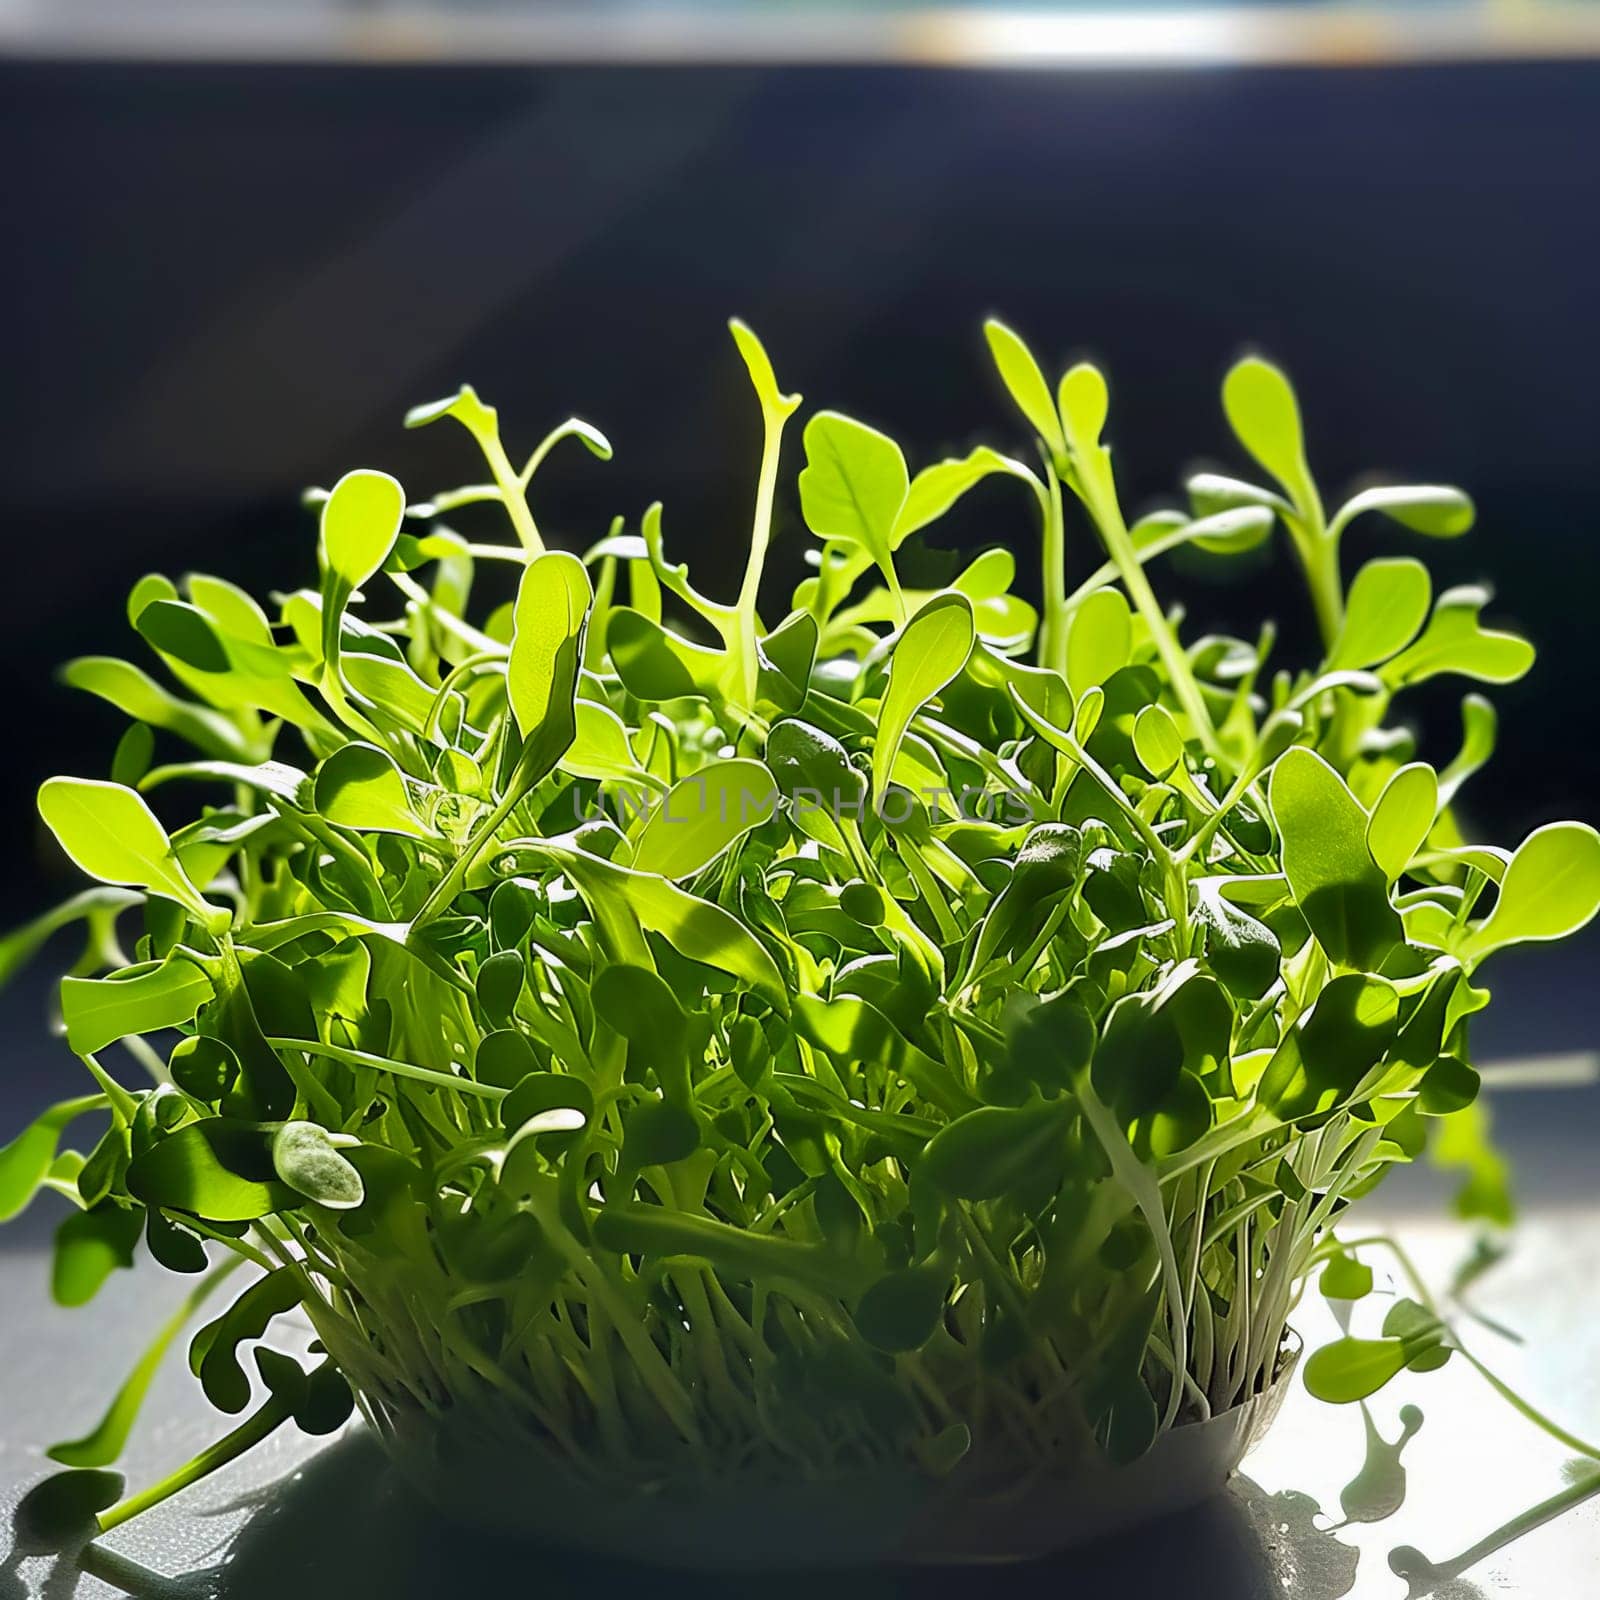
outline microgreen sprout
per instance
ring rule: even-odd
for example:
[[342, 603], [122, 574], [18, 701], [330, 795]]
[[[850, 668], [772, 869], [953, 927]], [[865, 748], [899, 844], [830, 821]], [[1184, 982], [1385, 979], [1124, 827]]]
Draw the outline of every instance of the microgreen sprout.
[[[168, 684], [108, 656], [72, 662], [65, 677], [130, 716], [109, 778], [52, 778], [39, 809], [92, 887], [0, 947], [8, 970], [68, 920], [85, 925], [88, 952], [60, 985], [65, 1038], [93, 1081], [0, 1149], [0, 1218], [49, 1186], [74, 1204], [56, 1240], [55, 1294], [76, 1305], [143, 1249], [194, 1285], [97, 1426], [52, 1454], [89, 1470], [117, 1459], [161, 1356], [204, 1309], [189, 1361], [216, 1409], [241, 1420], [197, 1460], [100, 1515], [110, 1528], [292, 1423], [320, 1433], [360, 1410], [402, 1454], [417, 1437], [551, 1463], [586, 1485], [817, 1480], [888, 1466], [932, 1482], [1089, 1473], [1269, 1391], [1285, 1369], [1289, 1312], [1309, 1278], [1348, 1301], [1371, 1290], [1371, 1265], [1332, 1233], [1346, 1206], [1436, 1137], [1452, 1145], [1477, 1211], [1504, 1215], [1503, 1167], [1480, 1135], [1467, 1036], [1497, 951], [1575, 931], [1600, 904], [1600, 835], [1577, 822], [1541, 827], [1512, 852], [1467, 841], [1456, 797], [1493, 749], [1490, 703], [1468, 694], [1461, 754], [1439, 770], [1419, 760], [1399, 707], [1411, 686], [1442, 674], [1501, 684], [1528, 670], [1532, 646], [1481, 621], [1486, 590], [1434, 590], [1414, 555], [1380, 555], [1345, 578], [1344, 535], [1364, 515], [1434, 538], [1466, 531], [1472, 502], [1441, 486], [1373, 488], [1326, 512], [1285, 375], [1253, 358], [1226, 377], [1225, 418], [1266, 480], [1197, 475], [1187, 509], [1127, 521], [1106, 436], [1111, 394], [1095, 367], [1075, 365], [1053, 389], [1017, 334], [988, 324], [999, 379], [1035, 438], [1014, 458], [987, 447], [913, 471], [894, 439], [838, 412], [797, 413], [754, 333], [732, 325], [764, 426], [746, 567], [731, 604], [695, 588], [655, 505], [579, 554], [551, 548], [533, 513], [545, 459], [563, 438], [611, 454], [588, 423], [563, 423], [518, 468], [493, 410], [468, 389], [407, 419], [464, 427], [489, 477], [416, 501], [388, 474], [355, 470], [317, 494], [319, 582], [261, 605], [219, 578], [141, 579], [128, 614]], [[1282, 529], [1304, 571], [1321, 643], [1280, 650], [1273, 634], [1186, 639], [1158, 589], [1158, 558], [1181, 545], [1221, 561]], [[1420, 1285], [1372, 1338], [1342, 1340], [1309, 1358], [1310, 1387], [1343, 1402], [1463, 1347]], [[1014, 535], [930, 588], [906, 549], [987, 477], [1014, 484]], [[817, 540], [814, 566], [782, 615], [763, 609], [764, 561], [791, 498]], [[316, 1330], [310, 1365], [261, 1341], [292, 1311]], [[1016, 551], [1038, 548], [1042, 610], [1016, 592]], [[447, 519], [488, 511], [501, 533], [469, 541]]]

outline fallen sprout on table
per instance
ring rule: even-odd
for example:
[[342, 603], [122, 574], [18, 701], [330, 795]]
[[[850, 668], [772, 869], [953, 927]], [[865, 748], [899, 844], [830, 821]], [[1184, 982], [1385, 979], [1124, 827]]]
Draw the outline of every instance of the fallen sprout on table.
[[[1466, 1172], [1465, 1211], [1507, 1216], [1504, 1166], [1484, 1135], [1467, 1038], [1497, 951], [1574, 932], [1600, 904], [1600, 835], [1578, 822], [1540, 827], [1512, 851], [1468, 841], [1456, 802], [1496, 739], [1491, 703], [1466, 695], [1459, 753], [1440, 769], [1416, 758], [1406, 692], [1439, 675], [1504, 684], [1529, 670], [1533, 646], [1484, 621], [1485, 588], [1435, 589], [1414, 554], [1379, 555], [1346, 576], [1341, 546], [1357, 520], [1424, 540], [1464, 534], [1474, 507], [1451, 487], [1368, 487], [1329, 513], [1308, 467], [1295, 396], [1278, 368], [1249, 358], [1227, 373], [1222, 408], [1257, 477], [1194, 476], [1186, 508], [1126, 521], [1107, 445], [1105, 378], [1078, 364], [1052, 390], [1020, 338], [991, 321], [989, 351], [1033, 438], [1016, 459], [986, 447], [912, 471], [892, 438], [835, 411], [808, 417], [796, 486], [779, 451], [798, 410], [748, 327], [732, 325], [765, 425], [746, 566], [734, 600], [710, 599], [675, 561], [659, 504], [578, 555], [546, 547], [532, 510], [537, 473], [564, 439], [609, 457], [595, 428], [569, 420], [516, 466], [493, 411], [469, 389], [409, 416], [470, 433], [489, 476], [422, 501], [385, 473], [355, 470], [319, 494], [318, 584], [259, 602], [218, 577], [142, 578], [128, 612], [161, 677], [112, 655], [74, 660], [64, 677], [129, 716], [108, 775], [46, 782], [40, 813], [92, 886], [0, 946], [5, 971], [70, 922], [88, 937], [59, 994], [64, 1037], [92, 1082], [0, 1150], [0, 1218], [48, 1186], [74, 1204], [55, 1241], [54, 1295], [77, 1306], [143, 1251], [193, 1285], [97, 1425], [51, 1455], [83, 1469], [118, 1458], [160, 1361], [199, 1318], [188, 1361], [216, 1409], [243, 1419], [196, 1461], [100, 1515], [110, 1528], [225, 1463], [285, 1423], [327, 1432], [359, 1406], [384, 1438], [419, 1423], [552, 1454], [579, 1478], [646, 1485], [672, 1475], [812, 1478], [888, 1461], [926, 1475], [1091, 1471], [1265, 1392], [1285, 1369], [1288, 1316], [1307, 1281], [1352, 1302], [1371, 1288], [1370, 1246], [1332, 1233], [1347, 1205], [1429, 1146]], [[1319, 637], [1184, 635], [1151, 576], [1168, 551], [1225, 560], [1282, 534], [1304, 572]], [[1374, 1333], [1313, 1352], [1304, 1376], [1321, 1398], [1349, 1402], [1465, 1348], [1419, 1283]], [[768, 544], [796, 502], [815, 540], [811, 570], [782, 613], [762, 606]], [[1007, 543], [955, 559], [922, 536], [985, 479]], [[309, 1363], [261, 1342], [293, 1311], [316, 1330]], [[1014, 549], [1041, 548], [1040, 607], [1016, 592]], [[452, 530], [487, 507], [501, 520], [498, 540]], [[1489, 1377], [1511, 1402], [1588, 1457], [1596, 1454]]]

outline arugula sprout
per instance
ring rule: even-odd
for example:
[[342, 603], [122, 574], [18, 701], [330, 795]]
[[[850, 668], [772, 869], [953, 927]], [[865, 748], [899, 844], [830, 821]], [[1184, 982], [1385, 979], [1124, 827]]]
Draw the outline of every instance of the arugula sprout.
[[[1512, 852], [1467, 842], [1455, 802], [1493, 749], [1493, 709], [1468, 695], [1461, 754], [1440, 772], [1420, 760], [1396, 704], [1437, 674], [1500, 684], [1528, 670], [1533, 647], [1480, 621], [1487, 590], [1434, 591], [1413, 555], [1374, 558], [1345, 581], [1342, 535], [1367, 512], [1434, 538], [1465, 532], [1472, 502], [1441, 486], [1369, 489], [1326, 514], [1287, 378], [1257, 358], [1228, 373], [1222, 409], [1267, 485], [1210, 473], [1189, 481], [1190, 511], [1126, 522], [1109, 447], [1106, 379], [1078, 364], [1053, 389], [1018, 335], [991, 321], [989, 350], [1033, 438], [1034, 467], [987, 447], [913, 471], [887, 434], [831, 410], [805, 422], [797, 493], [816, 561], [781, 620], [761, 608], [788, 422], [799, 407], [748, 327], [731, 325], [764, 422], [747, 565], [732, 604], [708, 599], [668, 557], [660, 505], [576, 555], [548, 548], [530, 507], [537, 471], [561, 438], [611, 455], [590, 424], [565, 422], [517, 469], [493, 410], [467, 389], [406, 419], [458, 421], [482, 451], [489, 479], [413, 502], [388, 474], [357, 470], [319, 494], [319, 582], [262, 607], [219, 579], [141, 580], [128, 613], [171, 685], [107, 656], [72, 662], [65, 677], [133, 718], [106, 779], [52, 778], [38, 804], [65, 853], [98, 884], [0, 945], [8, 973], [66, 921], [86, 924], [88, 949], [60, 988], [66, 1039], [94, 1081], [0, 1149], [0, 1218], [49, 1186], [76, 1205], [57, 1237], [55, 1293], [76, 1305], [143, 1248], [195, 1284], [96, 1426], [52, 1454], [86, 1470], [116, 1459], [163, 1353], [235, 1269], [246, 1286], [191, 1342], [190, 1364], [217, 1409], [245, 1420], [188, 1466], [99, 1517], [110, 1528], [292, 1422], [326, 1432], [358, 1406], [385, 1439], [482, 1440], [624, 1488], [731, 1473], [816, 1479], [889, 1463], [922, 1476], [1085, 1472], [1268, 1391], [1288, 1365], [1288, 1315], [1313, 1273], [1333, 1296], [1365, 1296], [1373, 1274], [1331, 1231], [1349, 1203], [1430, 1144], [1469, 1172], [1468, 1209], [1505, 1216], [1504, 1167], [1484, 1140], [1467, 1037], [1499, 949], [1570, 934], [1600, 905], [1600, 835], [1576, 822], [1540, 828]], [[1288, 660], [1273, 633], [1186, 640], [1152, 580], [1156, 559], [1183, 544], [1224, 560], [1283, 527], [1304, 569], [1322, 640], [1314, 659]], [[1026, 485], [1017, 514], [1040, 519], [1041, 608], [1013, 593], [1014, 555], [983, 551], [939, 589], [902, 581], [905, 547], [990, 475]], [[1345, 1402], [1462, 1347], [1420, 1287], [1371, 1339], [1343, 1339], [1307, 1362], [1314, 1391]], [[316, 1329], [315, 1366], [259, 1343], [293, 1310]], [[511, 540], [471, 542], [444, 520], [467, 506], [498, 508]], [[144, 1075], [134, 1088], [100, 1058], [118, 1044]], [[515, 597], [496, 607], [477, 582], [511, 570]]]

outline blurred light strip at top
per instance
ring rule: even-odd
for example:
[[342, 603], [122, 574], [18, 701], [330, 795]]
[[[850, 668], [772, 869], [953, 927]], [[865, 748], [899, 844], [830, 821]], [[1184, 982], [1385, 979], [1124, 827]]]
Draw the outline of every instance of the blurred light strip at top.
[[1394, 62], [1592, 57], [1600, 54], [1600, 6], [1523, 4], [1513, 0], [1482, 0], [1481, 4], [1416, 7], [1308, 5], [1113, 11], [1010, 11], [983, 9], [925, 13], [922, 19], [931, 36], [921, 57], [975, 65], [1016, 66], [1198, 67], [1249, 64], [1361, 65]]
[[957, 67], [1205, 68], [1241, 64], [1323, 65], [1600, 57], [1600, 7], [1577, 0], [1481, 0], [1476, 4], [1187, 7], [1084, 10], [788, 5], [719, 6], [630, 5], [528, 10], [330, 0], [285, 6], [264, 0], [181, 6], [154, 0], [0, 0], [0, 56], [42, 59], [532, 64], [569, 62], [659, 64], [915, 64]]

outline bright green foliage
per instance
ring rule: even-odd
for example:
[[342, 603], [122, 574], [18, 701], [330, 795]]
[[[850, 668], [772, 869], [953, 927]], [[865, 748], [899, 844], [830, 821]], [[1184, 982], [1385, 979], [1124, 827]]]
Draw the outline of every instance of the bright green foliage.
[[[1308, 1275], [1354, 1302], [1373, 1278], [1330, 1234], [1347, 1201], [1437, 1140], [1468, 1176], [1467, 1205], [1502, 1216], [1506, 1177], [1484, 1136], [1467, 1039], [1479, 965], [1505, 945], [1566, 935], [1600, 904], [1600, 836], [1576, 823], [1540, 829], [1514, 853], [1465, 843], [1457, 796], [1493, 750], [1489, 703], [1466, 699], [1461, 754], [1440, 773], [1417, 760], [1394, 699], [1440, 672], [1503, 683], [1532, 662], [1527, 642], [1481, 624], [1484, 590], [1440, 594], [1412, 555], [1373, 559], [1344, 586], [1339, 542], [1365, 511], [1427, 536], [1463, 532], [1472, 503], [1437, 485], [1365, 491], [1326, 517], [1288, 379], [1254, 357], [1227, 376], [1225, 417], [1271, 485], [1211, 474], [1189, 483], [1191, 509], [1125, 523], [1108, 439], [1116, 413], [1105, 376], [1079, 364], [1052, 386], [1015, 332], [986, 326], [1001, 386], [1035, 434], [1013, 458], [986, 447], [915, 471], [887, 434], [827, 410], [783, 442], [796, 408], [749, 328], [733, 329], [763, 422], [747, 563], [734, 602], [710, 600], [668, 556], [660, 505], [578, 555], [546, 548], [529, 504], [537, 470], [561, 438], [610, 454], [588, 423], [564, 422], [517, 468], [492, 410], [469, 389], [408, 419], [457, 421], [482, 452], [488, 479], [412, 501], [387, 474], [355, 471], [321, 495], [318, 581], [265, 609], [218, 579], [142, 579], [129, 613], [160, 677], [107, 657], [74, 662], [66, 676], [135, 719], [101, 779], [51, 779], [39, 808], [67, 855], [101, 885], [0, 943], [0, 977], [73, 919], [90, 937], [61, 992], [67, 1040], [95, 1080], [0, 1149], [0, 1218], [49, 1186], [77, 1203], [58, 1240], [55, 1292], [79, 1304], [144, 1245], [169, 1271], [204, 1274], [94, 1429], [56, 1454], [87, 1468], [116, 1458], [162, 1353], [228, 1266], [252, 1269], [243, 1293], [193, 1340], [190, 1364], [219, 1410], [250, 1415], [199, 1462], [102, 1517], [111, 1526], [291, 1420], [312, 1432], [338, 1425], [355, 1390], [380, 1422], [450, 1414], [640, 1484], [716, 1469], [815, 1476], [890, 1461], [942, 1474], [964, 1455], [1056, 1472], [1139, 1453], [1162, 1430], [1237, 1405], [1280, 1373], [1288, 1308]], [[1186, 642], [1151, 580], [1160, 554], [1186, 544], [1220, 561], [1282, 525], [1305, 569], [1321, 647], [1279, 650], [1272, 628]], [[1340, 1401], [1449, 1355], [1444, 1326], [1418, 1306], [1311, 1358], [1312, 1387]], [[1005, 549], [942, 563], [915, 541], [991, 474], [1026, 484]], [[787, 613], [763, 609], [764, 557], [795, 506], [821, 546]], [[240, 1353], [301, 1306], [327, 1354], [312, 1372], [269, 1349]], [[1043, 567], [1039, 607], [1011, 591], [1036, 514]], [[506, 524], [476, 543], [447, 524], [476, 507]]]

